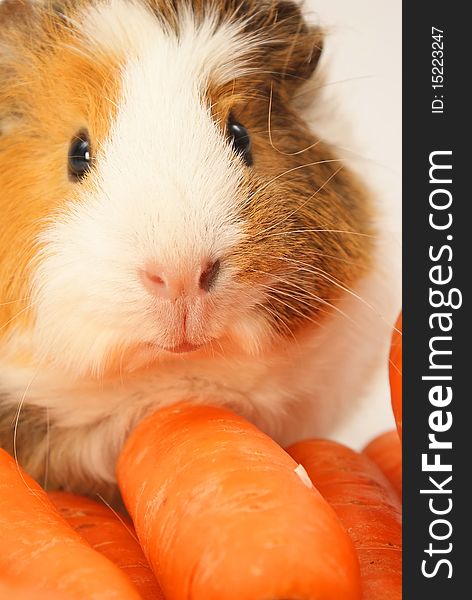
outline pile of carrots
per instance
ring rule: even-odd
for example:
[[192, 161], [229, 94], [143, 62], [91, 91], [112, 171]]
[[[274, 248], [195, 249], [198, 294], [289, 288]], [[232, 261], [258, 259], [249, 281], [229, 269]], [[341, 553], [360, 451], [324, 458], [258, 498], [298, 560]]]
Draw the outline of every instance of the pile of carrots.
[[94, 500], [63, 492], [47, 493], [23, 471], [7, 453], [0, 449], [0, 598], [15, 600], [191, 600], [399, 600], [401, 596], [401, 346], [401, 318], [393, 338], [390, 364], [392, 402], [398, 430], [379, 437], [359, 453], [335, 442], [317, 439], [299, 442], [285, 450], [251, 424], [226, 409], [183, 403], [158, 410], [132, 432], [120, 456], [117, 468], [118, 484], [131, 519]]

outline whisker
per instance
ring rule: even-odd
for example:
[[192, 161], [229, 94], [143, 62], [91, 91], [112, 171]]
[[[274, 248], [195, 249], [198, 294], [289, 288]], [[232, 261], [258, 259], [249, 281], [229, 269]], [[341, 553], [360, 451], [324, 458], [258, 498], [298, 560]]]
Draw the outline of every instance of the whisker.
[[307, 205], [331, 180], [342, 170], [343, 166], [340, 166], [322, 185], [307, 199], [298, 207], [288, 214], [282, 220], [258, 233], [258, 237], [265, 235], [269, 231], [273, 229], [278, 227], [289, 219], [295, 214]]
[[298, 233], [324, 233], [343, 234], [347, 234], [369, 238], [375, 239], [376, 236], [369, 234], [364, 233], [350, 230], [328, 229], [302, 229], [300, 230], [296, 230], [280, 232], [272, 234], [266, 237], [276, 237], [280, 236], [293, 234]]
[[[295, 307], [285, 302], [279, 298], [278, 294], [281, 294], [302, 303], [310, 308], [312, 308], [310, 304], [307, 301], [293, 295], [264, 284], [260, 284], [261, 286], [274, 293], [278, 296], [275, 296], [270, 293], [268, 295], [271, 299], [279, 302], [291, 310], [295, 312], [301, 316], [305, 319], [314, 323], [318, 325], [320, 321], [316, 321]], [[318, 309], [322, 312], [328, 312], [321, 309]]]
[[31, 379], [24, 391], [21, 399], [19, 403], [15, 418], [14, 424], [13, 435], [13, 455], [18, 472], [25, 486], [36, 495], [36, 491], [31, 488], [25, 479], [21, 470], [18, 457], [17, 437], [18, 433], [19, 421], [21, 412], [28, 393], [33, 383], [36, 379], [40, 372], [39, 368]]
[[298, 344], [298, 341], [295, 336], [293, 332], [289, 326], [282, 318], [282, 317], [273, 311], [266, 305], [262, 303], [258, 302], [257, 306], [267, 311], [271, 316], [271, 317], [275, 319], [277, 323], [281, 324]]
[[[265, 284], [259, 284], [264, 288], [269, 290], [277, 294], [280, 294], [287, 298], [292, 299], [296, 302], [299, 302], [304, 305], [311, 309], [312, 305], [308, 302], [306, 298], [304, 298], [300, 295], [296, 295], [280, 289], [269, 286]], [[324, 304], [330, 304], [317, 296], [312, 295], [313, 298], [320, 302]], [[328, 313], [328, 311], [318, 308], [322, 312]], [[287, 281], [283, 283], [288, 283]]]
[[120, 513], [115, 510], [106, 500], [101, 494], [97, 492], [96, 494], [99, 499], [109, 508], [122, 524], [126, 529], [130, 535], [135, 541], [139, 543], [139, 541], [137, 537], [123, 518], [120, 514]]
[[388, 160], [388, 157], [379, 157], [374, 159], [370, 156], [361, 153], [356, 149], [345, 145], [337, 144], [336, 149], [344, 151], [348, 153], [348, 157], [345, 157], [347, 161], [349, 156], [349, 158], [355, 158], [359, 159], [363, 162], [369, 163], [374, 165], [389, 173], [399, 176], [398, 170], [388, 164], [380, 161], [384, 160]]
[[287, 257], [273, 257], [288, 262], [303, 265], [300, 269], [315, 275], [323, 277], [323, 278], [350, 295], [360, 302], [370, 310], [385, 324], [390, 327], [391, 325], [387, 319], [377, 310], [378, 309], [365, 299], [360, 296], [351, 289], [346, 286], [335, 277], [319, 267], [314, 266], [295, 259], [290, 259]]
[[320, 275], [330, 282], [337, 286], [337, 287], [350, 294], [358, 300], [362, 302], [371, 309], [375, 311], [375, 308], [357, 294], [354, 291], [347, 287], [334, 276], [329, 274], [323, 269], [295, 259], [291, 259], [287, 257], [277, 257], [281, 260], [288, 262], [302, 265], [304, 270], [315, 275]]
[[49, 461], [50, 439], [50, 419], [49, 408], [46, 408], [46, 448], [45, 459], [44, 476], [44, 480], [43, 487], [46, 492], [48, 487], [49, 467]]
[[354, 81], [359, 81], [369, 79], [373, 79], [377, 76], [373, 75], [360, 75], [362, 76], [351, 77], [333, 81], [329, 81], [318, 86], [314, 87], [310, 87], [307, 89], [298, 93], [297, 94], [297, 98], [301, 97], [305, 95], [311, 95], [315, 92], [325, 88], [347, 83], [350, 83]]
[[[290, 287], [298, 289], [302, 291], [305, 297], [301, 295], [296, 296], [275, 288], [270, 288], [271, 290], [286, 296], [292, 298], [296, 301], [301, 302], [311, 308], [311, 305], [306, 301], [306, 296], [315, 300], [319, 303], [328, 306], [332, 310], [336, 311], [352, 323], [355, 323], [351, 317], [335, 305], [313, 293], [308, 291], [304, 288], [287, 279], [277, 278]], [[318, 307], [317, 310], [326, 314], [330, 315], [330, 310], [325, 310]], [[270, 275], [269, 273], [265, 273], [262, 271], [255, 271], [262, 274]], [[262, 287], [269, 287], [262, 284]]]
[[391, 367], [400, 375], [402, 375], [402, 371], [389, 357], [389, 361], [390, 367]]
[[[357, 261], [348, 259], [333, 255], [320, 251], [310, 250], [310, 254], [313, 256], [319, 256], [322, 258], [327, 258], [337, 262], [340, 262], [351, 265], [358, 265]], [[270, 255], [266, 257], [275, 260], [279, 260], [283, 258], [279, 256]]]
[[300, 155], [312, 149], [321, 143], [321, 139], [319, 139], [315, 142], [307, 147], [301, 150], [289, 153], [281, 151], [280, 149], [276, 147], [273, 141], [273, 133], [271, 125], [272, 114], [273, 96], [273, 84], [271, 84], [271, 88], [269, 100], [268, 119], [268, 129], [269, 141], [272, 148], [277, 152], [282, 155], [287, 157]]
[[314, 319], [314, 318], [310, 317], [299, 310], [294, 308], [294, 307], [280, 299], [278, 296], [275, 296], [271, 294], [268, 294], [268, 297], [272, 300], [281, 304], [289, 308], [301, 316], [303, 319], [308, 321], [312, 323], [317, 326], [320, 326], [320, 321]]
[[26, 298], [22, 298], [15, 300], [2, 303], [0, 303], [0, 307], [14, 304], [21, 302], [23, 302], [29, 299], [28, 297], [24, 297]]
[[7, 328], [8, 326], [20, 316], [24, 313], [31, 309], [35, 304], [35, 302], [34, 302], [24, 308], [17, 313], [5, 323], [0, 327], [0, 331]]
[[103, 96], [101, 97], [107, 101], [118, 110], [119, 110], [119, 108], [118, 104], [106, 96]]
[[[338, 159], [329, 159], [321, 160], [296, 166], [289, 169], [281, 173], [267, 182], [263, 184], [256, 190], [252, 194], [249, 199], [251, 200], [255, 195], [260, 193], [276, 181], [289, 174], [306, 168], [316, 166], [322, 164], [326, 164], [338, 162], [344, 162], [346, 159], [340, 158]], [[324, 188], [327, 183], [343, 168], [341, 167], [316, 191], [314, 195], [315, 195]]]
[[[214, 339], [216, 340], [211, 340], [210, 345], [213, 354], [215, 357], [215, 353], [218, 358], [223, 360], [228, 366], [231, 366], [231, 362], [228, 358], [224, 351], [222, 344], [220, 340]], [[214, 345], [215, 343], [219, 346], [219, 350], [215, 349]]]
[[[310, 297], [326, 305], [331, 309], [337, 312], [342, 316], [352, 323], [357, 325], [353, 319], [346, 313], [341, 309], [331, 302], [328, 301], [311, 292], [307, 292], [304, 288], [296, 284], [291, 281], [286, 282], [291, 286], [301, 290]], [[321, 311], [324, 312], [329, 314], [329, 311]]]

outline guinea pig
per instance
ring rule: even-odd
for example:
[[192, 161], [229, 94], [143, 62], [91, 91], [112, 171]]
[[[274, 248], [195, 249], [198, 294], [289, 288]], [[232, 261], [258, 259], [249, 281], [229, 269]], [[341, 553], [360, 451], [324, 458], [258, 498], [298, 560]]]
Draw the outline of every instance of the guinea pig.
[[323, 45], [323, 29], [308, 22], [299, 3], [291, 0], [5, 0], [0, 6], [0, 441], [43, 486], [115, 497], [115, 461], [130, 430], [151, 410], [184, 399], [225, 405], [242, 414], [282, 444], [310, 435], [324, 434], [356, 404], [375, 353], [365, 332], [374, 327], [362, 291], [374, 269], [376, 231], [374, 206], [367, 189], [328, 141], [307, 124], [307, 112], [318, 100], [312, 92]]

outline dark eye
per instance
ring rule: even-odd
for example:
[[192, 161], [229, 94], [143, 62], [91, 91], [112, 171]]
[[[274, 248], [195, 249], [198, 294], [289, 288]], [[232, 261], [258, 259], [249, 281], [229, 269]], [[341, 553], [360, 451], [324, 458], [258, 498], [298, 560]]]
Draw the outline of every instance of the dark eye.
[[86, 175], [90, 168], [92, 160], [90, 142], [86, 132], [81, 132], [75, 136], [71, 143], [68, 158], [68, 162], [69, 174], [72, 180], [77, 181], [81, 179]]
[[250, 135], [248, 130], [246, 127], [230, 118], [228, 125], [228, 131], [234, 150], [239, 154], [240, 154], [248, 166], [253, 165], [252, 151], [251, 153], [252, 144]]

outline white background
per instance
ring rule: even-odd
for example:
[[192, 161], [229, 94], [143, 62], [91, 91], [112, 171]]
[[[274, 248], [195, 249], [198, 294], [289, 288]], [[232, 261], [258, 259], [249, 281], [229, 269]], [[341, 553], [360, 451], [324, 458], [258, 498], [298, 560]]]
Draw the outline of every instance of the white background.
[[[326, 69], [329, 92], [349, 123], [349, 146], [361, 154], [364, 161], [363, 176], [374, 190], [384, 216], [382, 230], [394, 261], [390, 282], [393, 302], [384, 318], [391, 320], [400, 309], [401, 297], [401, 91], [401, 0], [304, 0], [309, 19], [321, 24], [327, 31], [322, 66]], [[335, 438], [357, 447], [362, 445], [376, 434], [394, 427], [389, 398], [387, 366], [388, 362], [386, 354], [372, 386], [355, 417], [333, 434]]]

